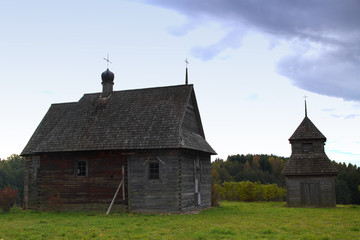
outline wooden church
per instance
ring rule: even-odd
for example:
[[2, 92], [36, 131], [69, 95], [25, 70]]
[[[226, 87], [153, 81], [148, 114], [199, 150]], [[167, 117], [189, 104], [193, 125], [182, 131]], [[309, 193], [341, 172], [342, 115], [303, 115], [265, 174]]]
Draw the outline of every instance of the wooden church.
[[335, 178], [338, 173], [337, 169], [332, 164], [330, 160], [325, 153], [324, 148], [326, 138], [311, 121], [307, 115], [306, 101], [305, 103], [305, 117], [301, 123], [290, 138], [289, 140], [292, 147], [292, 153], [283, 170], [282, 174], [285, 175], [287, 194], [287, 205], [291, 207], [336, 207], [335, 182]]
[[114, 74], [108, 69], [101, 74], [103, 91], [99, 93], [86, 94], [77, 102], [53, 104], [51, 106], [21, 154], [26, 158], [24, 189], [24, 208], [29, 209], [50, 210], [55, 202], [60, 203], [63, 211], [106, 211], [113, 202], [112, 209], [142, 212], [181, 212], [204, 208], [211, 205], [211, 167], [210, 156], [216, 154], [205, 138], [193, 85], [187, 84], [187, 68], [185, 85], [118, 91], [113, 91]]

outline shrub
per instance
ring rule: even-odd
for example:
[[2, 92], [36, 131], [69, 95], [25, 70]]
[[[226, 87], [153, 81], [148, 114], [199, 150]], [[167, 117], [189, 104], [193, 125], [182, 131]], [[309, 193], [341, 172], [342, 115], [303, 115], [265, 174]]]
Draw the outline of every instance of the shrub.
[[239, 201], [239, 183], [235, 182], [224, 182], [221, 189], [221, 195], [223, 199], [230, 201]]
[[245, 182], [240, 182], [239, 185], [239, 200], [242, 201], [250, 202], [253, 201], [257, 201], [261, 199], [262, 191], [261, 184], [258, 182], [252, 183], [254, 182], [247, 181]]
[[276, 184], [263, 185], [259, 182], [241, 181], [243, 182], [225, 182], [221, 187], [220, 185], [222, 199], [230, 201], [244, 201], [248, 202], [255, 201], [283, 201], [286, 196], [286, 189], [278, 187]]
[[214, 206], [219, 206], [219, 203], [221, 195], [221, 186], [219, 184], [213, 183], [211, 185], [211, 205]]
[[269, 185], [264, 185], [262, 186], [263, 196], [263, 200], [268, 201], [282, 201], [284, 200], [286, 196], [286, 192], [285, 188], [280, 188], [275, 184], [267, 184]]
[[8, 186], [8, 187], [3, 188], [0, 193], [0, 206], [3, 210], [4, 211], [8, 211], [11, 209], [15, 202], [17, 198], [17, 196], [18, 190], [12, 188]]

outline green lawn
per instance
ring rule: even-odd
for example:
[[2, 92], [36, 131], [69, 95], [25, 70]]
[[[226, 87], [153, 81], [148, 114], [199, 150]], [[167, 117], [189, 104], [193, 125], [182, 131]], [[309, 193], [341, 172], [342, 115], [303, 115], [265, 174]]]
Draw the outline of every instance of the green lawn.
[[222, 202], [220, 207], [210, 209], [194, 215], [172, 215], [114, 214], [109, 215], [90, 213], [50, 213], [12, 209], [10, 213], [0, 212], [0, 239], [138, 239], [352, 239], [360, 239], [360, 206], [348, 206], [340, 205], [336, 208], [331, 209], [309, 208], [287, 208], [284, 203], [266, 203]]

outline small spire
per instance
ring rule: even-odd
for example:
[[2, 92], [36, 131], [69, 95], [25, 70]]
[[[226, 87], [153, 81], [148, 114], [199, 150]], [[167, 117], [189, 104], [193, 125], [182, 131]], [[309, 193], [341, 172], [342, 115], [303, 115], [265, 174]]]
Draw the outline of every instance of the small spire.
[[186, 65], [186, 70], [185, 81], [185, 85], [188, 85], [188, 66], [189, 62], [187, 58], [186, 59], [185, 61]]
[[307, 96], [306, 95], [304, 96], [305, 102], [305, 117], [307, 117], [307, 105], [306, 100]]

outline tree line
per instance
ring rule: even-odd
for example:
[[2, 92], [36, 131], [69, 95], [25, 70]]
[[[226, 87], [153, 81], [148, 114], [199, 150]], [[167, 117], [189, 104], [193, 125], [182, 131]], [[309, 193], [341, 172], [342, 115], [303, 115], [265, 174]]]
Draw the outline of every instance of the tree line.
[[281, 172], [287, 159], [274, 155], [261, 154], [257, 155], [248, 154], [246, 155], [238, 155], [230, 155], [225, 161], [221, 159], [216, 159], [212, 164], [212, 168], [217, 172], [219, 176], [219, 180], [221, 183], [230, 181], [239, 182], [244, 181], [259, 182], [263, 184], [276, 184], [281, 187], [285, 187], [285, 178], [281, 174]]
[[[217, 177], [220, 184], [227, 182], [242, 182], [247, 181], [254, 182], [259, 182], [262, 184], [276, 184], [280, 187], [285, 187], [285, 177], [280, 173], [288, 160], [287, 158], [274, 155], [260, 154], [252, 154], [242, 155], [238, 154], [236, 155], [230, 155], [226, 160], [216, 159], [212, 164], [212, 175]], [[336, 199], [338, 204], [360, 204], [360, 167], [351, 164], [339, 163], [332, 161], [333, 165], [338, 169], [339, 173], [336, 179]]]
[[25, 163], [25, 159], [19, 155], [13, 154], [5, 160], [4, 159], [0, 159], [0, 190], [9, 187], [18, 191], [16, 203], [20, 205], [22, 204], [23, 195], [24, 187], [24, 175]]

